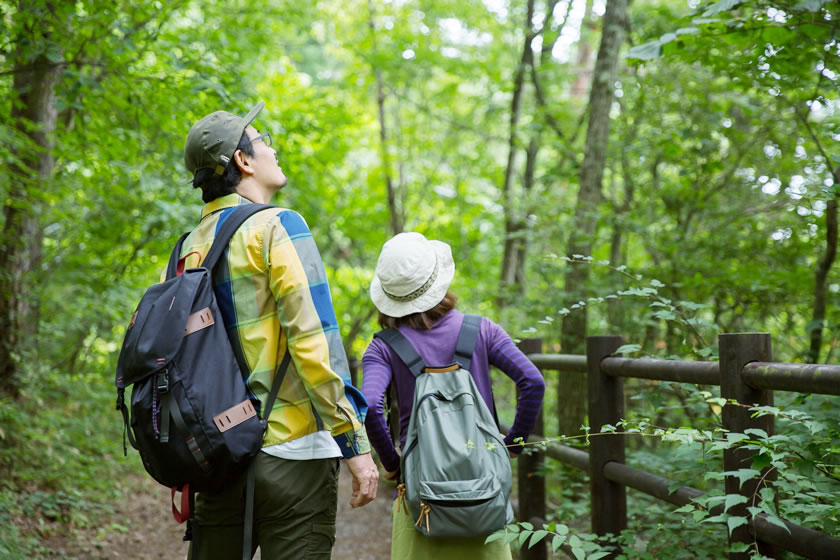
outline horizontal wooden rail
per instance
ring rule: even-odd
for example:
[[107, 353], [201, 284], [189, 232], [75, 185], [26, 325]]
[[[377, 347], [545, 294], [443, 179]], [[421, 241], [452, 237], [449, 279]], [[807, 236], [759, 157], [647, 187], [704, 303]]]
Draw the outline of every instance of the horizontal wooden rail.
[[602, 371], [611, 376], [691, 383], [707, 385], [720, 385], [720, 368], [718, 362], [693, 362], [652, 359], [635, 359], [615, 357], [608, 357], [601, 362]]
[[537, 367], [542, 369], [557, 370], [576, 373], [587, 373], [586, 355], [558, 354], [548, 354], [538, 353], [536, 354], [529, 354], [528, 357]]
[[673, 482], [657, 475], [619, 463], [611, 462], [604, 465], [604, 473], [607, 479], [637, 490], [672, 504], [680, 506], [686, 505], [694, 499], [704, 495], [703, 491], [687, 486], [682, 486], [670, 493], [668, 489]]
[[[749, 531], [757, 538], [809, 559], [818, 559], [831, 558], [840, 548], [840, 539], [825, 534], [784, 520], [787, 530], [768, 521], [764, 513], [754, 518]], [[669, 488], [674, 482], [657, 475], [616, 462], [609, 462], [604, 467], [604, 475], [608, 479], [677, 506], [683, 506], [704, 495], [703, 491], [687, 486], [682, 486], [670, 493]], [[581, 450], [556, 443], [549, 443], [544, 447], [545, 454], [563, 463], [589, 472], [589, 454]], [[533, 441], [545, 441], [544, 437], [534, 433], [529, 439]], [[509, 431], [509, 427], [505, 425], [499, 426], [505, 434]], [[721, 507], [713, 509], [712, 514], [720, 514]], [[534, 525], [541, 526], [541, 522]]]
[[759, 514], [750, 525], [750, 533], [760, 540], [772, 544], [809, 559], [820, 560], [840, 557], [840, 538], [836, 538], [814, 530], [782, 520], [788, 530], [772, 523], [768, 520], [765, 514]]
[[840, 395], [840, 366], [835, 365], [752, 362], [743, 367], [741, 375], [747, 384], [757, 389], [782, 390], [787, 391], [833, 395]]
[[[615, 424], [624, 417], [625, 397], [622, 384], [625, 377], [670, 382], [679, 382], [720, 387], [721, 397], [740, 403], [741, 407], [724, 407], [721, 416], [723, 428], [734, 433], [745, 433], [751, 429], [760, 429], [772, 436], [775, 432], [773, 416], [753, 417], [746, 408], [756, 403], [772, 407], [774, 390], [831, 395], [840, 395], [840, 365], [772, 363], [771, 339], [768, 333], [723, 333], [718, 336], [720, 359], [714, 362], [700, 362], [627, 358], [614, 355], [623, 342], [618, 336], [587, 336], [587, 355], [543, 354], [539, 341], [524, 351], [539, 369], [587, 374], [587, 410], [593, 436], [599, 433], [602, 425]], [[615, 534], [627, 528], [626, 509], [626, 488], [631, 488], [677, 506], [690, 504], [704, 495], [702, 491], [688, 486], [676, 486], [666, 478], [626, 465], [624, 435], [592, 438], [586, 451], [552, 442], [534, 446], [536, 454], [520, 460], [519, 492], [523, 518], [536, 518], [534, 504], [545, 500], [544, 471], [527, 466], [548, 456], [588, 473], [590, 486], [592, 532], [600, 535]], [[840, 539], [784, 520], [784, 527], [770, 522], [765, 514], [750, 516], [746, 502], [729, 507], [729, 515], [750, 518], [750, 523], [727, 533], [730, 544], [746, 544], [752, 552], [776, 559], [785, 550], [810, 559], [840, 558]], [[729, 473], [752, 465], [755, 449], [736, 448], [723, 450], [723, 471]], [[745, 481], [728, 474], [724, 480], [725, 492], [755, 500], [760, 477]], [[750, 552], [733, 549], [728, 554], [729, 560], [748, 560]], [[772, 483], [777, 473], [765, 470], [760, 479]], [[523, 548], [523, 560], [532, 560], [532, 549]], [[710, 515], [721, 514], [723, 505], [711, 509]], [[560, 374], [558, 380], [572, 382], [575, 378]], [[529, 442], [544, 441], [544, 437], [534, 434]], [[614, 559], [619, 551], [613, 551], [607, 558]], [[534, 555], [533, 560], [542, 560], [543, 556]], [[535, 427], [537, 433], [545, 430], [541, 427]]]

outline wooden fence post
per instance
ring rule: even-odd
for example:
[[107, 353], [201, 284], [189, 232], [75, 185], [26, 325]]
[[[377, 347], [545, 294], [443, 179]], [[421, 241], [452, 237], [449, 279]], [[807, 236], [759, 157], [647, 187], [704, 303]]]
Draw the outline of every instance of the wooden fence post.
[[[733, 399], [742, 405], [773, 405], [773, 392], [769, 390], [760, 390], [751, 388], [743, 381], [741, 374], [743, 367], [748, 363], [756, 361], [768, 362], [772, 361], [771, 338], [768, 333], [744, 333], [742, 334], [720, 334], [719, 339], [721, 396], [726, 399]], [[725, 405], [722, 411], [723, 428], [731, 432], [743, 433], [745, 429], [752, 428], [763, 429], [769, 436], [774, 434], [774, 418], [770, 415], [757, 418], [751, 418], [752, 413], [745, 407], [734, 405]], [[724, 471], [734, 471], [751, 468], [755, 451], [743, 449], [726, 449], [723, 457]], [[725, 490], [727, 494], [740, 494], [751, 500], [756, 492], [759, 479], [755, 478], [747, 481], [741, 485], [738, 477], [728, 476], [725, 480]], [[730, 545], [737, 543], [753, 544], [754, 540], [747, 525], [743, 525], [733, 530], [729, 538]], [[741, 516], [749, 518], [747, 507], [751, 505], [749, 501], [729, 508], [727, 512], [730, 516]], [[775, 550], [768, 544], [759, 542], [759, 552], [768, 557], [776, 557]], [[749, 558], [749, 552], [730, 553], [729, 560], [745, 560]]]
[[[626, 486], [607, 480], [602, 469], [606, 463], [613, 461], [620, 463], [625, 463], [624, 435], [606, 435], [590, 437], [589, 469], [591, 494], [591, 517], [592, 531], [599, 535], [612, 534], [616, 536], [627, 527]], [[591, 434], [600, 434], [602, 425], [609, 424], [620, 430], [616, 425], [624, 416], [623, 378], [612, 377], [603, 373], [600, 366], [602, 359], [609, 356], [622, 345], [621, 336], [589, 336], [587, 340], [588, 400], [588, 414]]]
[[[537, 452], [534, 446], [535, 452], [528, 454], [522, 453], [517, 460], [518, 464], [517, 470], [519, 494], [519, 517], [521, 521], [530, 521], [535, 518], [542, 520], [546, 520], [546, 488], [544, 472], [544, 455], [542, 451]], [[549, 557], [545, 539], [532, 548], [528, 549], [528, 541], [522, 546], [520, 554], [521, 560], [545, 560]], [[529, 354], [542, 353], [542, 339], [525, 339], [520, 342], [518, 346], [523, 353]], [[543, 408], [539, 413], [533, 433], [544, 435]]]

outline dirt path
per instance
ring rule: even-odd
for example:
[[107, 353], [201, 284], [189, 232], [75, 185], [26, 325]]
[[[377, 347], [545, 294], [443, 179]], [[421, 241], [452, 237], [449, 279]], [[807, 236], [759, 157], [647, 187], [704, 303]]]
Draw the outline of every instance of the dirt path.
[[[55, 557], [100, 560], [128, 559], [133, 560], [180, 560], [186, 557], [188, 545], [182, 541], [183, 526], [175, 524], [169, 511], [170, 496], [169, 491], [161, 487], [149, 478], [144, 478], [140, 485], [141, 490], [132, 500], [124, 502], [114, 513], [114, 517], [98, 529], [78, 533], [73, 542], [49, 545]], [[362, 508], [354, 510], [348, 504], [351, 492], [351, 477], [346, 467], [342, 465], [339, 483], [339, 497], [336, 539], [332, 560], [386, 560], [390, 558], [390, 511], [393, 489], [381, 480], [376, 501]], [[137, 531], [127, 531], [128, 527], [143, 528]], [[259, 551], [255, 558], [260, 559]]]

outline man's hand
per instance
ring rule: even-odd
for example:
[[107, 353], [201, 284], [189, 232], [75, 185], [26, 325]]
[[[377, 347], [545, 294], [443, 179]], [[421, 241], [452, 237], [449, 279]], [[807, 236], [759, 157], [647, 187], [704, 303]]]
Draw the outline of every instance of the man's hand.
[[351, 507], [355, 508], [363, 506], [374, 500], [376, 496], [379, 476], [379, 472], [369, 452], [364, 454], [355, 456], [345, 461], [353, 477], [353, 490], [350, 502]]

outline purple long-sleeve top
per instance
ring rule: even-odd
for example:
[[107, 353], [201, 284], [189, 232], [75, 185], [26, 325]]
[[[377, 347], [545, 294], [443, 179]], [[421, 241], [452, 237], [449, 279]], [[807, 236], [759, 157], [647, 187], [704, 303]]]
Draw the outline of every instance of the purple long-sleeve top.
[[[504, 441], [506, 445], [512, 445], [517, 437], [527, 438], [534, 426], [542, 403], [544, 392], [544, 380], [539, 370], [513, 343], [509, 335], [497, 323], [482, 317], [476, 346], [472, 359], [470, 370], [479, 391], [491, 411], [495, 413], [489, 370], [490, 365], [497, 367], [515, 382], [519, 390], [514, 423]], [[385, 417], [385, 396], [390, 384], [394, 383], [400, 415], [400, 445], [404, 448], [415, 388], [415, 378], [391, 348], [380, 339], [374, 339], [368, 347], [362, 360], [363, 372], [362, 391], [369, 405], [365, 424], [370, 443], [376, 449], [385, 470], [396, 471], [399, 466], [400, 458], [392, 441]], [[453, 363], [456, 341], [465, 316], [460, 312], [452, 309], [429, 330], [418, 330], [402, 325], [399, 330], [409, 340], [428, 366], [445, 366]], [[520, 446], [511, 446], [513, 452], [521, 451]]]

